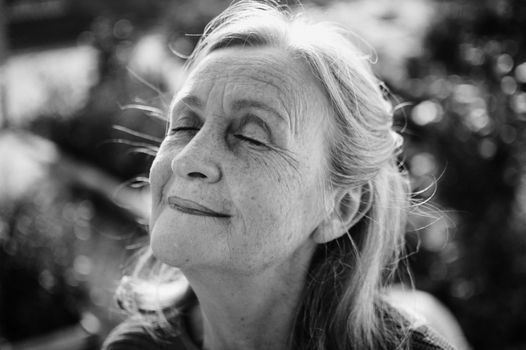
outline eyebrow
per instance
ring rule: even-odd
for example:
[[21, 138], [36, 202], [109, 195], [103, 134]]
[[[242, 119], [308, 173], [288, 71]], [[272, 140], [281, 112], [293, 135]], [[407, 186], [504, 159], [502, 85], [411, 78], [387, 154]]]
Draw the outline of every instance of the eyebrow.
[[204, 107], [204, 103], [196, 96], [192, 95], [188, 95], [186, 96], [185, 96], [178, 101], [178, 104], [181, 103], [185, 105], [201, 109]]
[[231, 107], [233, 111], [238, 111], [245, 108], [254, 108], [263, 110], [271, 113], [275, 115], [280, 119], [288, 124], [288, 120], [278, 112], [278, 111], [264, 103], [260, 101], [248, 99], [241, 99], [234, 101], [234, 102]]
[[[289, 123], [289, 121], [280, 113], [275, 109], [264, 103], [263, 102], [251, 99], [238, 99], [233, 102], [231, 107], [234, 112], [238, 111], [245, 108], [253, 108], [260, 109], [266, 111], [275, 115], [284, 122]], [[203, 101], [194, 95], [188, 95], [181, 98], [176, 104], [183, 104], [187, 106], [202, 109], [205, 107]]]

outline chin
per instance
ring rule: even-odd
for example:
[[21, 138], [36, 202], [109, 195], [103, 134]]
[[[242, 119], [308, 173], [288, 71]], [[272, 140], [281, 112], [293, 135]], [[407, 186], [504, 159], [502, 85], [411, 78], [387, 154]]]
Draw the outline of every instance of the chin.
[[198, 227], [194, 227], [180, 224], [176, 226], [172, 225], [162, 225], [163, 218], [162, 214], [156, 224], [150, 229], [150, 245], [153, 254], [157, 259], [166, 264], [173, 267], [183, 269], [187, 268], [211, 266], [219, 264], [222, 256], [219, 248], [222, 244], [212, 237], [216, 237], [222, 233], [214, 233], [209, 230], [205, 232]]
[[184, 233], [178, 230], [170, 229], [170, 226], [163, 225], [159, 225], [159, 220], [157, 220], [156, 224], [152, 225], [150, 231], [150, 245], [153, 255], [159, 260], [167, 265], [180, 268], [184, 266], [185, 262], [188, 262], [191, 249], [189, 249], [188, 244], [184, 242], [192, 238], [190, 237], [185, 237]]
[[184, 267], [185, 261], [190, 260], [182, 254], [182, 250], [178, 248], [172, 244], [168, 244], [164, 240], [152, 235], [150, 242], [150, 246], [153, 254], [157, 259], [163, 263], [173, 267], [180, 268]]

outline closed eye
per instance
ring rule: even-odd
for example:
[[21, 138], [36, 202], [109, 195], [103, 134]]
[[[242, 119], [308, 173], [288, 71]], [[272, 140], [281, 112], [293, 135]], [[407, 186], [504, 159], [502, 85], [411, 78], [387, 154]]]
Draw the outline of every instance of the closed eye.
[[170, 129], [168, 133], [169, 136], [174, 135], [178, 133], [185, 132], [189, 132], [196, 133], [201, 129], [197, 127], [188, 126], [184, 126], [182, 127], [178, 127]]
[[202, 126], [202, 122], [200, 120], [198, 116], [195, 112], [190, 110], [190, 111], [179, 111], [179, 117], [171, 124], [172, 128], [168, 132], [167, 136], [173, 136], [177, 134], [195, 134], [199, 131]]
[[233, 136], [240, 140], [246, 142], [255, 146], [262, 147], [266, 147], [268, 146], [264, 143], [255, 139], [247, 137], [241, 134], [236, 134]]

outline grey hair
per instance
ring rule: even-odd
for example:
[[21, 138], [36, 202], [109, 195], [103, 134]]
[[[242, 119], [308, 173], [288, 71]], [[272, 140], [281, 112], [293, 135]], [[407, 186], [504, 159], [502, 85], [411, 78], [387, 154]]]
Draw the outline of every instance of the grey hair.
[[[187, 62], [188, 72], [211, 52], [230, 47], [272, 47], [286, 50], [304, 63], [319, 82], [331, 106], [331, 111], [327, 114], [330, 135], [328, 184], [330, 188], [345, 188], [362, 187], [362, 219], [344, 235], [328, 243], [319, 245], [312, 261], [290, 341], [290, 349], [378, 349], [394, 343], [400, 348], [404, 347], [404, 325], [382, 300], [382, 288], [389, 283], [396, 269], [403, 248], [405, 223], [409, 204], [408, 183], [397, 163], [397, 155], [402, 145], [402, 137], [393, 130], [393, 117], [392, 108], [385, 98], [381, 86], [371, 70], [367, 55], [363, 54], [340, 28], [328, 23], [314, 23], [273, 2], [240, 1], [233, 4], [208, 24], [198, 44]], [[157, 277], [161, 284], [171, 280], [168, 274], [177, 275], [176, 269], [164, 268], [165, 278]], [[136, 290], [135, 299], [145, 299]], [[148, 251], [146, 260], [156, 259]], [[138, 265], [135, 274], [144, 269]]]

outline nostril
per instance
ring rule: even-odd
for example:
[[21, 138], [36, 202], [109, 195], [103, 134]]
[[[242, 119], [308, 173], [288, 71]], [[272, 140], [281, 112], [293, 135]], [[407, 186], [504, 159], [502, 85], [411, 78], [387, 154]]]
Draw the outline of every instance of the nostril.
[[206, 175], [202, 174], [204, 173], [198, 172], [190, 172], [188, 175], [189, 177], [194, 178], [206, 178]]

